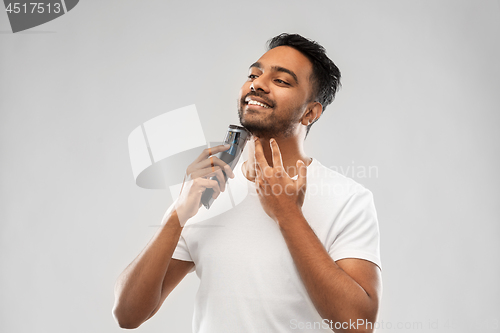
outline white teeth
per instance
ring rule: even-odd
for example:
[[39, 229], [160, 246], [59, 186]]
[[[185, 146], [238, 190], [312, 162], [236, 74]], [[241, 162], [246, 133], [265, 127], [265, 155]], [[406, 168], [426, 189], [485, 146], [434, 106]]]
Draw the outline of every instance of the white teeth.
[[252, 105], [256, 105], [266, 108], [270, 108], [270, 107], [264, 104], [257, 101], [251, 100], [247, 102], [249, 103], [247, 104]]

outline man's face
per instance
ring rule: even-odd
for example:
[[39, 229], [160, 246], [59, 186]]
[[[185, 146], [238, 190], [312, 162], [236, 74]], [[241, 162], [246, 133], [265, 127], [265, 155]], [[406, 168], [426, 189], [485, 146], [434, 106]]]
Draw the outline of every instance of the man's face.
[[312, 92], [312, 84], [310, 79], [312, 72], [312, 64], [303, 54], [293, 48], [286, 46], [280, 46], [266, 52], [258, 61], [250, 66], [248, 79], [240, 89], [238, 111], [241, 124], [247, 128], [253, 134], [260, 137], [289, 137], [294, 135], [308, 104], [311, 100]]

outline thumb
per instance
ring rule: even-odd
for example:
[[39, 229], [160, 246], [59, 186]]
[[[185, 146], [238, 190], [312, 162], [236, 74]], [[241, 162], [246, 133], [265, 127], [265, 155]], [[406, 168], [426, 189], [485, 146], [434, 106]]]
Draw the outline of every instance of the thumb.
[[301, 188], [306, 185], [307, 179], [307, 167], [303, 161], [299, 160], [298, 160], [296, 164], [298, 172], [298, 177], [297, 179], [298, 187]]

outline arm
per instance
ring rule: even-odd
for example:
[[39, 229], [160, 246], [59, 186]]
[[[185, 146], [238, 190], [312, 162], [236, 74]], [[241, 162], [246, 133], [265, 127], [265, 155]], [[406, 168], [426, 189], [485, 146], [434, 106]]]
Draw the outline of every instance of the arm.
[[382, 289], [380, 269], [373, 263], [360, 259], [344, 259], [334, 262], [303, 216], [301, 211], [290, 211], [288, 215], [282, 214], [277, 220], [292, 257], [310, 297], [322, 318], [326, 319], [333, 324], [337, 322], [345, 327], [335, 332], [370, 332], [372, 326], [376, 319]]
[[[216, 157], [208, 159], [211, 155], [228, 149], [228, 145], [221, 145], [210, 149], [205, 149], [199, 157], [187, 168], [186, 175], [179, 197], [173, 209], [164, 216], [162, 225], [145, 248], [139, 255], [120, 275], [115, 285], [115, 301], [113, 312], [115, 319], [122, 328], [136, 328], [151, 317], [158, 311], [165, 299], [175, 287], [193, 267], [193, 262], [170, 259], [178, 243], [183, 227], [187, 221], [197, 213], [201, 205], [201, 197], [206, 188], [214, 189], [213, 197], [216, 198], [225, 187], [224, 176], [221, 170], [224, 170], [229, 177], [234, 178], [231, 168], [225, 163]], [[217, 177], [219, 181], [208, 179], [213, 176]], [[218, 165], [213, 167], [212, 163]]]
[[[258, 139], [255, 143], [256, 176], [256, 184], [261, 204], [263, 208], [270, 217], [279, 224], [282, 234], [308, 293], [319, 314], [330, 323], [330, 327], [338, 327], [335, 323], [341, 326], [335, 332], [373, 332], [372, 324], [376, 319], [381, 293], [381, 280], [379, 267], [370, 262], [360, 259], [345, 259], [334, 262], [307, 222], [302, 213], [302, 208], [306, 187], [307, 168], [302, 161], [297, 161], [298, 176], [297, 180], [292, 180], [284, 170], [278, 145], [275, 140], [271, 140], [273, 167], [269, 166], [264, 156], [262, 145]], [[280, 191], [272, 190], [277, 188], [283, 189]]]
[[189, 271], [194, 264], [190, 262], [177, 262], [171, 258], [179, 239], [182, 228], [179, 223], [175, 209], [168, 217], [166, 221], [155, 234], [152, 239], [138, 256], [120, 275], [115, 285], [115, 302], [113, 310], [113, 315], [121, 328], [136, 328], [153, 315], [167, 296]]

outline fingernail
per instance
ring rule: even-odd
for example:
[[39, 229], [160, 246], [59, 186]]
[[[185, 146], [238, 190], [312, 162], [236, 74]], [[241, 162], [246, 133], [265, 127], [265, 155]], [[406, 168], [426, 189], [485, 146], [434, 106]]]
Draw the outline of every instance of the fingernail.
[[234, 174], [231, 168], [232, 167], [227, 166], [225, 167], [226, 169], [226, 174], [228, 174], [230, 178], [234, 178]]

